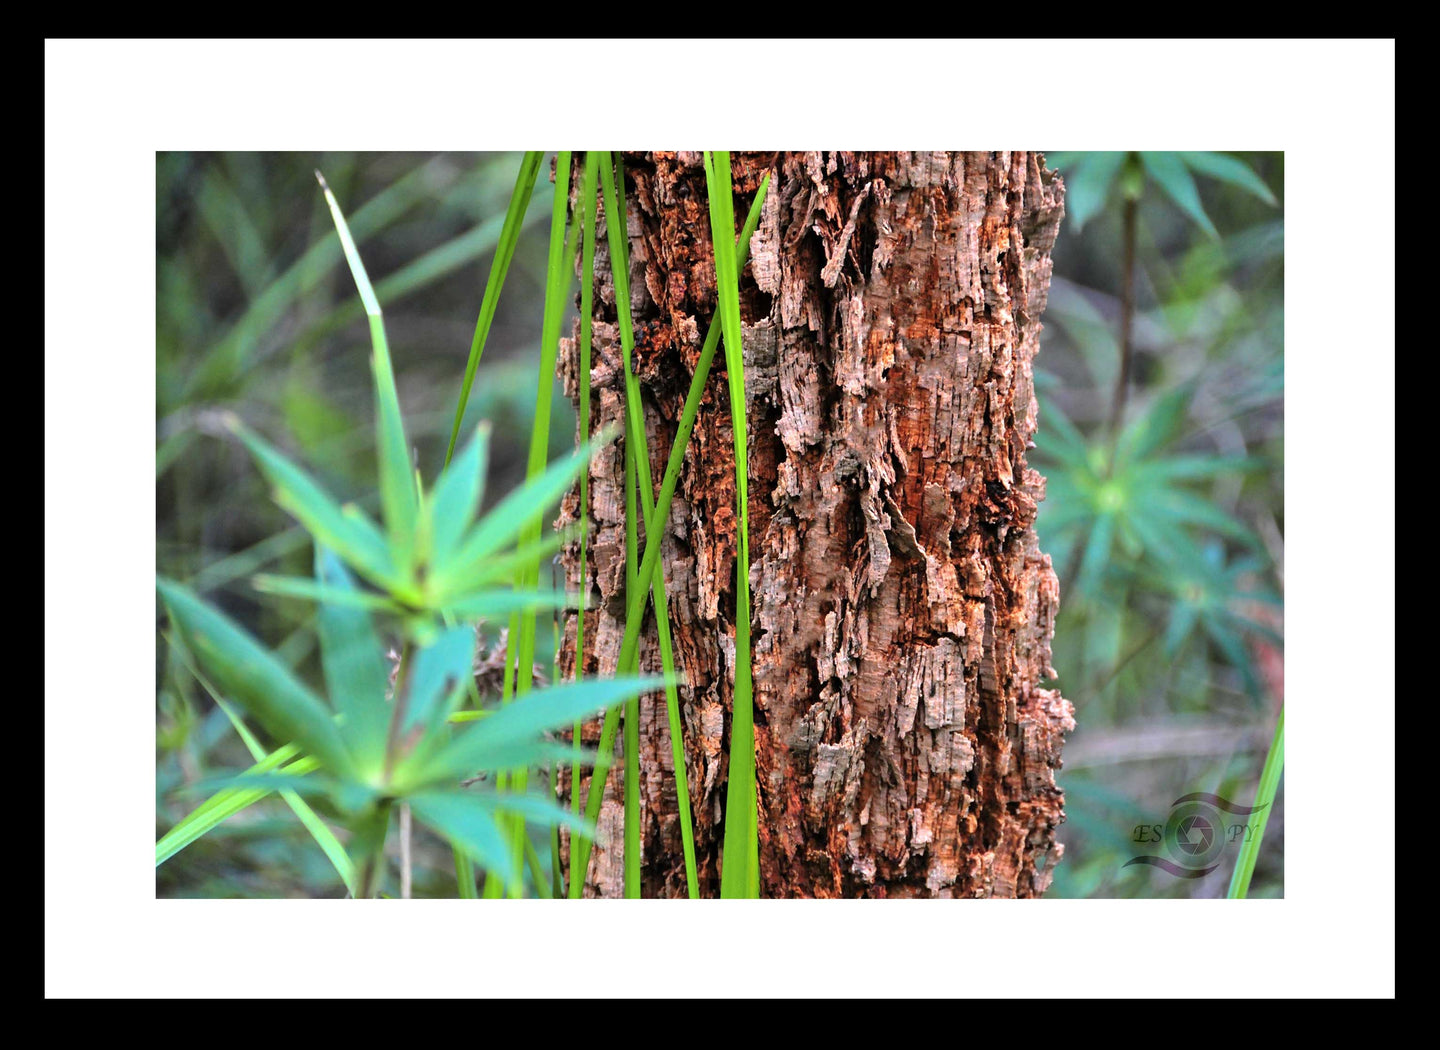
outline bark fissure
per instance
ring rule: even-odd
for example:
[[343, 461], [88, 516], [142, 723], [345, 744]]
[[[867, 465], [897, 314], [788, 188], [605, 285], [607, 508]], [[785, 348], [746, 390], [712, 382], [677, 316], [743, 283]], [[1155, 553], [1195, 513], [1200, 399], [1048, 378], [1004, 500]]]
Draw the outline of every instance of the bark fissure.
[[[762, 896], [1033, 896], [1048, 886], [1064, 804], [1053, 777], [1073, 710], [1057, 692], [1044, 689], [1059, 585], [1032, 527], [1045, 482], [1024, 460], [1037, 422], [1031, 371], [1050, 274], [1050, 253], [1063, 211], [1061, 184], [1034, 153], [812, 153], [734, 155], [737, 213], [749, 205], [765, 171], [776, 171], [742, 280], [749, 469], [753, 654]], [[677, 657], [702, 895], [717, 893], [734, 654], [735, 463], [725, 377], [716, 373], [707, 387], [663, 539]], [[700, 154], [627, 153], [636, 373], [644, 389], [650, 459], [658, 479], [717, 295]], [[613, 672], [624, 620], [623, 446], [605, 449], [591, 465], [591, 583], [599, 613], [582, 657], [586, 674]], [[683, 896], [684, 878], [664, 698], [641, 704], [644, 894]], [[608, 253], [599, 253], [591, 406], [597, 426], [622, 420], [624, 398]], [[621, 790], [618, 763], [607, 790], [587, 893], [620, 895]], [[577, 392], [574, 343], [562, 347], [561, 374], [572, 398]], [[641, 669], [659, 667], [652, 626], [641, 644]], [[581, 586], [577, 544], [564, 554], [569, 586]], [[561, 667], [574, 668], [572, 617]], [[562, 504], [561, 523], [576, 520], [575, 495]]]

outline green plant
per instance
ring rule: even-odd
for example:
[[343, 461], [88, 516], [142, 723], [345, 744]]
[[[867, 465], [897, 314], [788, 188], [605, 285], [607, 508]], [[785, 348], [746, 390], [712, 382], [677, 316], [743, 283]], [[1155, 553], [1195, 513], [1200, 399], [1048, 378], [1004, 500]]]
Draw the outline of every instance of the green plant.
[[1059, 151], [1047, 155], [1048, 164], [1065, 172], [1067, 183], [1066, 211], [1078, 232], [1102, 207], [1111, 191], [1117, 184], [1125, 199], [1138, 199], [1147, 180], [1154, 182], [1168, 198], [1211, 237], [1219, 237], [1218, 232], [1203, 207], [1193, 176], [1198, 174], [1238, 188], [1273, 206], [1277, 204], [1276, 198], [1264, 181], [1244, 162], [1222, 153], [1198, 151], [1168, 152], [1137, 151], [1125, 152], [1090, 151], [1078, 152]]
[[1227, 892], [1227, 897], [1240, 900], [1247, 896], [1254, 870], [1284, 766], [1284, 711], [1282, 706], [1252, 806], [1259, 814], [1252, 831], [1244, 840]]
[[[653, 580], [660, 566], [661, 539], [688, 444], [721, 339], [722, 323], [718, 317], [710, 325], [687, 392], [659, 493], [655, 497], [653, 511], [646, 520], [646, 545], [635, 576], [639, 581]], [[625, 625], [617, 665], [622, 671], [636, 667], [637, 649], [648, 591], [640, 586], [627, 591]], [[603, 797], [603, 779], [618, 727], [618, 712], [614, 710], [607, 714], [602, 727], [595, 773], [586, 801], [585, 814], [592, 823], [598, 815]], [[758, 225], [760, 213], [771, 180], [765, 176], [734, 247], [736, 272], [746, 262], [750, 239]], [[572, 840], [570, 896], [579, 897], [591, 845], [587, 838]], [[672, 746], [677, 754], [676, 777], [682, 777], [683, 762], [677, 718], [671, 717]], [[686, 861], [693, 867], [693, 844]], [[732, 732], [731, 748], [733, 753], [735, 739]]]
[[[570, 486], [587, 461], [590, 446], [533, 477], [477, 522], [488, 433], [483, 427], [428, 492], [412, 474], [380, 307], [336, 201], [323, 187], [371, 324], [383, 531], [355, 506], [342, 507], [308, 475], [235, 420], [233, 426], [273, 486], [277, 500], [309, 530], [317, 544], [314, 578], [264, 578], [261, 589], [315, 600], [324, 674], [333, 710], [259, 642], [180, 583], [161, 578], [157, 585], [182, 645], [214, 678], [213, 696], [235, 700], [286, 746], [241, 775], [221, 779], [222, 791], [157, 846], [157, 865], [239, 807], [271, 790], [323, 797], [352, 832], [348, 855], [329, 839], [322, 843], [355, 896], [373, 896], [379, 889], [390, 814], [405, 805], [462, 853], [517, 890], [522, 843], [501, 831], [501, 817], [586, 828], [585, 822], [552, 801], [517, 793], [467, 789], [465, 780], [486, 772], [521, 771], [541, 761], [584, 761], [586, 755], [545, 742], [539, 734], [620, 702], [663, 681], [622, 677], [554, 687], [498, 711], [461, 710], [467, 697], [477, 701], [472, 673], [476, 637], [469, 622], [571, 604], [564, 593], [536, 590], [528, 566], [557, 540], [538, 541], [532, 522]], [[370, 614], [393, 617], [403, 638], [391, 702], [384, 654]], [[324, 825], [291, 803], [319, 840]], [[347, 564], [376, 589], [359, 588]], [[521, 586], [507, 590], [488, 585], [513, 579]]]
[[738, 267], [732, 239], [734, 227], [729, 151], [705, 152], [705, 164], [716, 265], [720, 315], [723, 326], [732, 428], [734, 436], [737, 515], [736, 606], [736, 664], [724, 843], [725, 853], [721, 897], [757, 897], [759, 893], [756, 781], [755, 777], [752, 684], [751, 675], [747, 450], [748, 436], [738, 283]]
[[[1045, 315], [1048, 337], [1035, 378], [1040, 414], [1033, 462], [1048, 479], [1037, 522], [1042, 548], [1053, 555], [1062, 597], [1053, 643], [1053, 668], [1087, 732], [1064, 777], [1069, 849], [1053, 888], [1060, 895], [1214, 895], [1224, 885], [1170, 882], [1122, 865], [1134, 853], [1124, 829], [1162, 818], [1167, 801], [1200, 786], [1234, 798], [1253, 784], [1251, 749], [1284, 689], [1280, 674], [1283, 543], [1282, 432], [1284, 227], [1275, 194], [1249, 165], [1252, 160], [1277, 189], [1278, 155], [1055, 153], [1046, 156], [1065, 176], [1067, 224]], [[1263, 863], [1265, 892], [1275, 892], [1274, 871]], [[1209, 178], [1203, 207], [1195, 185]]]

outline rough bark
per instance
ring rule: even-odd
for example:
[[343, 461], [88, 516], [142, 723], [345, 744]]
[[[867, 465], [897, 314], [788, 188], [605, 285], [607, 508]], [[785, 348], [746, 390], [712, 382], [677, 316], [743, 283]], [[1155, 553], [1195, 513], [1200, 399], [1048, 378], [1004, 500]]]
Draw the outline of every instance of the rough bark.
[[[1038, 896], [1050, 882], [1064, 802], [1054, 778], [1072, 705], [1044, 687], [1059, 591], [1049, 556], [1040, 552], [1032, 525], [1045, 481], [1025, 463], [1037, 419], [1031, 376], [1064, 190], [1036, 153], [815, 153], [735, 154], [736, 215], [743, 217], [766, 170], [775, 172], [742, 281], [749, 450], [756, 742], [762, 896]], [[686, 456], [662, 548], [676, 647], [702, 895], [718, 894], [734, 652], [734, 488], [730, 414], [720, 354]], [[657, 486], [701, 343], [717, 303], [702, 160], [699, 153], [625, 153], [637, 373], [645, 395], [650, 457]], [[616, 442], [591, 465], [591, 557], [583, 585], [574, 545], [563, 556], [570, 585], [591, 594], [584, 657], [586, 674], [613, 672], [624, 624], [623, 444]], [[664, 697], [642, 700], [641, 745], [644, 895], [683, 896], [684, 876]], [[622, 422], [623, 381], [609, 260], [602, 235], [597, 262], [592, 414], [596, 425]], [[621, 895], [621, 769], [618, 757], [608, 783], [586, 894]], [[560, 371], [570, 396], [577, 397], [575, 341], [562, 346]], [[642, 639], [641, 668], [659, 668], [652, 622]], [[575, 619], [570, 618], [561, 667], [574, 670]], [[561, 507], [561, 524], [577, 519], [574, 492]]]

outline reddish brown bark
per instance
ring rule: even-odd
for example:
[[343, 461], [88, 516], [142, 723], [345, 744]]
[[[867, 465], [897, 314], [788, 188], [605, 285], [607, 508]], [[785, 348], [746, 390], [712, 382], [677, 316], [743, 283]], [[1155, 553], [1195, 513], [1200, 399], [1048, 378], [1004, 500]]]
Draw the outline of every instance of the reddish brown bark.
[[[1070, 703], [1039, 685], [1047, 675], [1058, 589], [1049, 556], [1039, 552], [1032, 524], [1045, 482], [1025, 461], [1037, 418], [1031, 376], [1064, 190], [1036, 153], [815, 153], [735, 155], [736, 214], [743, 217], [766, 170], [775, 172], [742, 282], [749, 450], [756, 742], [762, 896], [1037, 896], [1049, 883], [1064, 800], [1054, 781], [1064, 732], [1073, 727]], [[722, 357], [718, 356], [668, 522], [663, 551], [675, 639], [702, 896], [718, 892], [733, 665], [735, 528], [732, 436]], [[658, 485], [695, 361], [717, 302], [704, 177], [699, 153], [626, 153], [636, 370], [645, 395], [650, 462]], [[624, 624], [623, 447], [616, 443], [593, 461], [585, 672], [612, 672]], [[684, 895], [684, 875], [664, 699], [642, 701], [641, 734], [644, 895]], [[596, 425], [622, 421], [623, 387], [612, 282], [602, 241], [598, 264], [592, 411]], [[618, 759], [609, 782], [586, 893], [618, 897], [621, 887], [621, 779]], [[578, 395], [573, 341], [562, 348], [561, 374], [572, 397]], [[653, 624], [646, 624], [640, 666], [659, 668]], [[565, 556], [571, 587], [582, 586], [575, 546]], [[562, 669], [573, 669], [575, 622], [571, 617]], [[575, 494], [562, 507], [562, 524], [577, 517]]]

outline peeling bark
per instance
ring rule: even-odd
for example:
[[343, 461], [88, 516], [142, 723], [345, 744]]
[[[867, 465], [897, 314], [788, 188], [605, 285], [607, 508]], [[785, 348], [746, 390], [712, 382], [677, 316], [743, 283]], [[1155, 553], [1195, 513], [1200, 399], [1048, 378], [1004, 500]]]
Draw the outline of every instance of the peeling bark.
[[[1072, 706], [1045, 688], [1059, 584], [1032, 528], [1045, 480], [1025, 463], [1037, 420], [1031, 373], [1051, 271], [1050, 253], [1062, 216], [1063, 185], [1036, 153], [815, 153], [735, 154], [736, 214], [744, 215], [766, 170], [776, 171], [742, 281], [749, 450], [756, 742], [762, 896], [1038, 896], [1050, 882], [1064, 798], [1053, 780]], [[662, 543], [676, 650], [702, 896], [718, 894], [734, 647], [735, 496], [730, 413], [720, 354], [694, 430]], [[703, 337], [716, 308], [715, 274], [700, 153], [626, 153], [636, 371], [645, 395], [650, 460], [658, 484]], [[577, 544], [563, 554], [569, 585], [592, 596], [583, 662], [586, 675], [613, 673], [624, 620], [623, 444], [612, 444], [591, 465], [591, 560], [582, 583]], [[664, 697], [644, 698], [640, 725], [644, 896], [684, 896], [684, 876]], [[601, 236], [597, 262], [591, 409], [596, 426], [623, 421], [624, 390], [609, 257]], [[621, 895], [621, 764], [610, 774], [586, 894]], [[562, 344], [560, 372], [571, 398], [578, 395], [575, 340]], [[659, 669], [652, 620], [641, 637], [641, 670]], [[570, 617], [561, 666], [566, 678], [574, 670], [575, 619]], [[577, 520], [576, 493], [563, 502], [559, 525]]]

